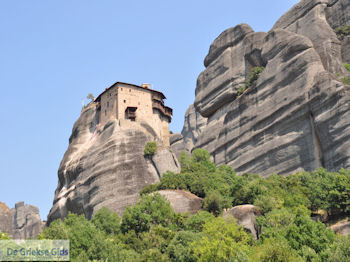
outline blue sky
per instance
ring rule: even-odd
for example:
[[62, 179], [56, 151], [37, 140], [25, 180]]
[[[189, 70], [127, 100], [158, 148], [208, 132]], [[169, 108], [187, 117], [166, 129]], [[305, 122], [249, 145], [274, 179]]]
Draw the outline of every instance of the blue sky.
[[0, 88], [2, 100], [0, 106], [2, 112], [0, 134], [0, 167], [0, 201], [4, 202], [11, 208], [19, 201], [39, 206], [41, 218], [45, 220], [51, 207], [57, 183], [57, 170], [64, 153], [68, 146], [68, 141], [74, 122], [79, 116], [83, 98], [92, 93], [96, 96], [116, 81], [120, 81], [138, 84], [145, 82], [152, 84], [152, 88], [162, 91], [167, 97], [166, 104], [174, 109], [174, 114], [170, 129], [175, 132], [181, 132], [186, 109], [193, 102], [197, 76], [204, 69], [203, 61], [213, 40], [224, 30], [240, 23], [248, 23], [256, 31], [268, 31], [279, 17], [295, 4], [298, 0], [248, 0], [244, 1], [226, 0], [210, 1], [206, 0], [146, 1], [77, 0], [73, 1], [63, 0], [42, 1], [36, 0], [2, 0], [0, 4]]

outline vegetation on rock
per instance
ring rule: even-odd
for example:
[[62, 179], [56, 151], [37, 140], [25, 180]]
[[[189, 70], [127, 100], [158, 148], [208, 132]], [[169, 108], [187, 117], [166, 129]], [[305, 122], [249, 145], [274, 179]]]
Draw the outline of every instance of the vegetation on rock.
[[144, 155], [149, 156], [153, 156], [157, 151], [157, 143], [153, 141], [149, 142], [145, 145], [144, 151]]
[[237, 92], [237, 96], [239, 96], [244, 93], [245, 90], [254, 85], [257, 80], [259, 77], [259, 76], [264, 69], [264, 67], [253, 67], [248, 78], [245, 82], [245, 85], [238, 88]]
[[335, 29], [335, 32], [340, 39], [344, 37], [345, 36], [349, 36], [350, 34], [350, 25], [345, 25], [347, 26], [341, 26]]
[[[347, 215], [350, 211], [350, 171], [328, 172], [322, 168], [311, 173], [301, 172], [287, 177], [276, 175], [272, 175], [265, 179], [257, 175], [246, 174], [239, 176], [228, 166], [224, 165], [217, 167], [211, 162], [209, 152], [197, 148], [190, 156], [183, 153], [181, 157], [182, 170], [178, 175], [170, 172], [165, 173], [158, 184], [149, 186], [144, 189], [140, 201], [136, 204], [126, 209], [121, 219], [114, 213], [105, 208], [100, 209], [89, 222], [81, 215], [69, 214], [64, 221], [56, 220], [40, 234], [40, 239], [71, 239], [71, 261], [107, 260], [112, 261], [315, 261], [349, 261], [350, 237], [338, 236], [321, 222], [316, 222], [311, 219], [311, 212], [323, 209], [330, 215]], [[193, 215], [175, 213], [166, 199], [157, 193], [147, 194], [160, 189], [184, 189], [204, 198], [204, 208], [208, 211], [201, 211]], [[219, 215], [222, 209], [241, 204], [254, 204], [260, 208], [262, 215], [256, 218], [260, 238], [255, 242], [251, 235], [245, 232], [233, 218], [224, 218]]]

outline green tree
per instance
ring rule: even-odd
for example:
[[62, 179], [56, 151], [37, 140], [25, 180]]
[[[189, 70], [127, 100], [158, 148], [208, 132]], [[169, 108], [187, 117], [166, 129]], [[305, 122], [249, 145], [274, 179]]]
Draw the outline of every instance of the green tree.
[[96, 228], [106, 233], [107, 234], [112, 234], [117, 235], [120, 231], [120, 224], [121, 222], [119, 217], [116, 213], [111, 211], [107, 208], [106, 207], [102, 207], [93, 217], [91, 221], [93, 225], [94, 224]]
[[220, 217], [205, 223], [203, 231], [203, 235], [200, 241], [192, 242], [191, 249], [197, 261], [229, 261], [229, 259], [234, 258], [238, 261], [248, 261], [249, 245], [253, 243], [252, 236], [247, 234], [242, 227], [238, 226], [235, 220], [225, 220]]
[[151, 225], [155, 225], [159, 224], [165, 226], [171, 225], [175, 218], [175, 213], [171, 207], [169, 201], [168, 201], [158, 193], [150, 195], [143, 195], [138, 203], [131, 207], [127, 207], [123, 214], [122, 220], [121, 229], [123, 233], [127, 232], [130, 230], [134, 230], [137, 234], [145, 231], [149, 231]]

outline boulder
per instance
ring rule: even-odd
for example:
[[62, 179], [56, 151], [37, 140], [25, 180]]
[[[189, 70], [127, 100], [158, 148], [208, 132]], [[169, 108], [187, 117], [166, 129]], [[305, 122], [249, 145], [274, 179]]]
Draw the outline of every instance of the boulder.
[[345, 220], [340, 221], [330, 227], [334, 232], [340, 234], [344, 236], [348, 236], [350, 233], [350, 223], [349, 219], [345, 219]]
[[189, 213], [194, 214], [201, 210], [202, 206], [202, 199], [191, 193], [187, 191], [183, 190], [159, 190], [161, 191], [157, 191], [160, 195], [164, 196], [170, 203], [175, 212], [180, 213]]
[[258, 231], [255, 218], [258, 213], [258, 211], [256, 207], [252, 205], [239, 205], [224, 211], [223, 216], [224, 218], [232, 216], [237, 219], [237, 223], [242, 226], [247, 231], [252, 234], [255, 240], [259, 239], [258, 238]]

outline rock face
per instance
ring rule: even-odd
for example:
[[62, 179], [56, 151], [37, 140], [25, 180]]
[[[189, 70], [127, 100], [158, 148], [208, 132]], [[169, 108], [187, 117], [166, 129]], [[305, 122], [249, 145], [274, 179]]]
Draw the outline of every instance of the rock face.
[[11, 238], [16, 239], [29, 239], [27, 238], [35, 239], [38, 235], [44, 228], [44, 222], [41, 221], [39, 213], [39, 209], [35, 206], [31, 205], [25, 205], [24, 202], [20, 202], [16, 203], [15, 208], [10, 210], [4, 203], [0, 202], [0, 231], [8, 234]]
[[13, 235], [13, 219], [10, 210], [5, 203], [1, 202], [0, 203], [0, 232], [6, 233], [11, 236]]
[[[208, 150], [216, 164], [229, 164], [239, 173], [250, 172], [266, 176], [272, 173], [288, 174], [304, 170], [309, 171], [322, 167], [332, 171], [342, 168], [350, 168], [350, 87], [341, 82], [340, 78], [348, 74], [343, 66], [344, 48], [348, 48], [347, 44], [342, 44], [334, 32], [335, 28], [349, 23], [349, 0], [306, 0], [301, 2], [280, 18], [269, 33], [255, 32], [245, 23], [225, 31], [214, 41], [204, 62], [206, 68], [198, 77], [194, 107], [191, 105], [185, 116], [185, 124], [182, 133], [184, 139], [176, 141], [176, 147], [190, 151], [196, 148], [203, 148]], [[246, 82], [253, 67], [265, 67], [256, 82], [240, 95], [236, 92]], [[188, 119], [193, 119], [190, 126]]]
[[146, 122], [132, 122], [128, 120], [111, 120], [104, 126], [98, 125], [98, 110], [93, 103], [82, 111], [73, 128], [69, 146], [59, 167], [58, 174], [59, 179], [52, 207], [48, 216], [48, 224], [55, 219], [65, 217], [69, 211], [78, 214], [84, 214], [89, 220], [95, 212], [103, 206], [107, 207], [121, 215], [126, 206], [134, 204], [139, 199], [139, 191], [147, 185], [158, 182], [161, 175], [168, 170], [179, 172], [179, 167], [175, 156], [166, 149], [161, 147], [156, 155], [151, 159], [144, 156], [144, 147], [148, 141], [157, 141], [156, 133]]
[[236, 206], [232, 208], [225, 211], [223, 215], [224, 219], [226, 217], [232, 216], [236, 218], [239, 225], [243, 226], [243, 228], [253, 235], [253, 236], [257, 241], [258, 237], [257, 228], [255, 217], [258, 213], [256, 207], [252, 205], [239, 205], [241, 206]]
[[175, 212], [180, 213], [189, 213], [194, 214], [200, 210], [201, 210], [202, 206], [202, 199], [191, 193], [187, 191], [181, 190], [159, 190], [161, 191], [157, 191], [160, 195], [164, 196], [170, 203]]

